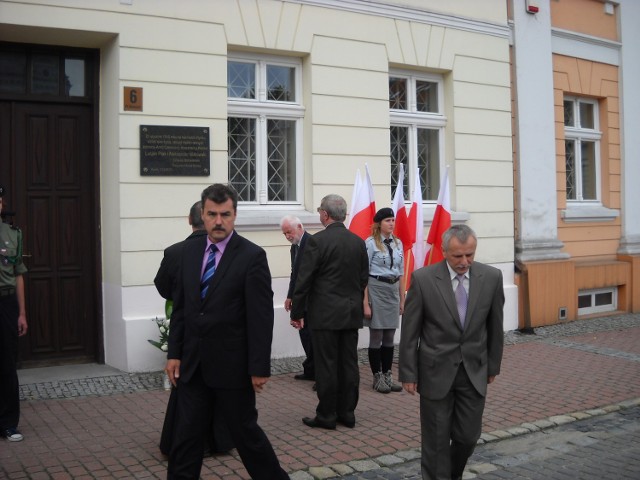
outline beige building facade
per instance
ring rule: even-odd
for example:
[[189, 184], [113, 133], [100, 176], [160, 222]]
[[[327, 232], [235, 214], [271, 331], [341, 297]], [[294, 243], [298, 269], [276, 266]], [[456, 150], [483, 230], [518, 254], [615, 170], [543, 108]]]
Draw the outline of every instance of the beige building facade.
[[[0, 182], [9, 187], [8, 200], [27, 239], [30, 336], [20, 351], [25, 366], [96, 360], [130, 372], [161, 369], [164, 355], [145, 341], [158, 336], [154, 318], [164, 316], [163, 303], [152, 283], [165, 248], [190, 234], [185, 215], [204, 187], [214, 182], [230, 182], [240, 191], [237, 231], [266, 249], [273, 277], [275, 324], [273, 356], [302, 355], [302, 349], [282, 307], [289, 275], [289, 246], [278, 227], [283, 214], [297, 214], [312, 233], [321, 228], [315, 210], [324, 194], [338, 193], [350, 201], [356, 172], [370, 169], [377, 207], [390, 206], [400, 163], [406, 167], [405, 197], [408, 202], [416, 174], [421, 178], [426, 233], [435, 208], [441, 173], [449, 167], [453, 223], [467, 223], [479, 234], [478, 260], [501, 268], [506, 283], [505, 330], [607, 314], [601, 302], [615, 298], [615, 311], [638, 311], [640, 232], [637, 195], [630, 190], [631, 178], [638, 178], [638, 147], [631, 141], [638, 126], [638, 62], [626, 46], [638, 41], [632, 22], [640, 17], [634, 1], [560, 0], [462, 0], [450, 3], [437, 0], [181, 0], [17, 0], [0, 2]], [[146, 131], [203, 131], [209, 159], [175, 164], [163, 173], [144, 171], [143, 152], [154, 147]], [[362, 329], [360, 343], [366, 346], [368, 331]], [[538, 6], [537, 14], [524, 10], [531, 3]], [[197, 157], [194, 149], [184, 142], [180, 145]], [[200, 171], [185, 171], [196, 162]]]

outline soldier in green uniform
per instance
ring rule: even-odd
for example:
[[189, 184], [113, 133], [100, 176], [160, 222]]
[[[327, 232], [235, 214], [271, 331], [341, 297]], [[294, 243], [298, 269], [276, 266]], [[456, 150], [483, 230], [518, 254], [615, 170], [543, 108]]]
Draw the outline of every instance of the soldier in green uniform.
[[[12, 442], [23, 441], [23, 436], [17, 429], [20, 414], [19, 399], [19, 386], [17, 372], [18, 344], [18, 337], [27, 334], [27, 323], [25, 306], [24, 283], [23, 275], [27, 270], [22, 261], [22, 234], [20, 230], [0, 221], [0, 436]], [[4, 188], [0, 185], [0, 213], [2, 213]]]

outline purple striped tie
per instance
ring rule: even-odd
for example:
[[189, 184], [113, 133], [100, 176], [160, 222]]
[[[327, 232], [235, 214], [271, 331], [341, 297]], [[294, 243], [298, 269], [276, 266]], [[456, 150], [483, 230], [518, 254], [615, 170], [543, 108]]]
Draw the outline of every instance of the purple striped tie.
[[202, 300], [206, 295], [211, 279], [215, 271], [216, 266], [215, 261], [215, 254], [219, 249], [213, 244], [211, 244], [207, 261], [200, 285], [201, 295]]
[[461, 274], [456, 276], [458, 281], [458, 285], [455, 291], [456, 302], [460, 320], [461, 325], [464, 329], [467, 307], [467, 303], [468, 299], [466, 290], [465, 290], [463, 282], [465, 276]]

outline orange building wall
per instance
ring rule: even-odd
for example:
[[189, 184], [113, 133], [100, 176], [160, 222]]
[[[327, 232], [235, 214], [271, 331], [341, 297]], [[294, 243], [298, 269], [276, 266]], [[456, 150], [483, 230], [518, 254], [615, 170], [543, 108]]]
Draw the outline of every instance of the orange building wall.
[[605, 2], [598, 0], [551, 0], [550, 4], [551, 8], [551, 13], [552, 27], [615, 41], [619, 40], [617, 29], [617, 9], [614, 9], [614, 14], [612, 15], [605, 13]]
[[563, 101], [565, 95], [578, 96], [597, 99], [599, 103], [599, 127], [602, 134], [600, 150], [601, 200], [604, 207], [619, 210], [621, 206], [621, 177], [618, 83], [618, 68], [614, 66], [554, 54], [554, 92], [557, 154], [557, 169], [558, 237], [565, 245], [565, 251], [569, 253], [574, 260], [615, 260], [621, 234], [621, 225], [619, 217], [614, 220], [602, 222], [564, 222], [560, 212], [567, 208], [566, 193], [566, 177], [564, 135]]

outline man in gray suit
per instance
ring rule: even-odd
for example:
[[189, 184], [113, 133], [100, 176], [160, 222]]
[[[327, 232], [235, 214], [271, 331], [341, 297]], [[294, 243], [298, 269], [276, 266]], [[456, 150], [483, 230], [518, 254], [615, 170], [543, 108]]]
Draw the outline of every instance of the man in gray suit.
[[325, 229], [309, 237], [302, 257], [292, 301], [291, 321], [295, 328], [300, 328], [306, 323], [311, 330], [312, 343], [315, 354], [315, 375], [318, 399], [315, 417], [306, 417], [302, 420], [308, 427], [335, 429], [337, 422], [350, 428], [355, 426], [355, 409], [358, 401], [359, 375], [357, 349], [358, 331], [363, 325], [363, 298], [368, 279], [368, 258], [364, 241], [345, 228], [346, 202], [340, 195], [328, 195], [322, 199], [318, 212]]
[[420, 394], [422, 449], [421, 469], [423, 480], [440, 480], [461, 479], [467, 461], [480, 437], [487, 386], [499, 374], [503, 349], [503, 315], [504, 297], [502, 273], [496, 268], [473, 261], [478, 240], [472, 229], [465, 225], [455, 225], [443, 234], [443, 250], [445, 259], [440, 263], [414, 271], [406, 300], [401, 333], [399, 367], [399, 378], [407, 392]]

